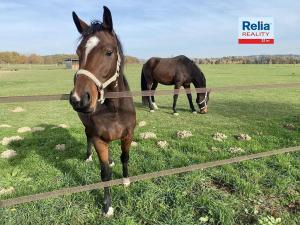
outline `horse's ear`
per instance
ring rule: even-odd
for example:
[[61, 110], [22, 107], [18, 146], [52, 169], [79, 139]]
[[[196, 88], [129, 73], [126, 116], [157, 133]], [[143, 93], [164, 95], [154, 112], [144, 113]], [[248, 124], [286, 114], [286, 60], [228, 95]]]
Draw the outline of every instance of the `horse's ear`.
[[79, 33], [81, 34], [86, 30], [87, 30], [89, 26], [82, 20], [78, 17], [76, 13], [74, 11], [72, 12], [73, 20], [76, 26]]
[[109, 9], [105, 6], [102, 8], [104, 9], [103, 16], [103, 25], [104, 29], [111, 31], [113, 30], [113, 25], [111, 13]]

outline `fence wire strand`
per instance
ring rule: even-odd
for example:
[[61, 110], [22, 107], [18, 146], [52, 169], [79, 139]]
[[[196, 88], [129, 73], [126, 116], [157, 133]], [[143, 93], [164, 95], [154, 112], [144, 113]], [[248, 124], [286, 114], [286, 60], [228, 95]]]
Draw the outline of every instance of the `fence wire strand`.
[[[176, 168], [149, 173], [129, 177], [130, 182], [134, 182], [146, 180], [173, 175], [200, 170], [231, 164], [235, 163], [267, 157], [274, 156], [280, 154], [296, 152], [300, 151], [300, 145], [295, 147], [286, 148], [275, 150], [269, 151], [248, 155], [242, 156], [221, 160], [204, 163], [202, 163], [184, 167]], [[110, 187], [123, 184], [123, 179], [110, 180], [112, 181], [100, 182], [81, 186], [65, 188], [53, 191], [36, 194], [14, 198], [0, 201], [0, 208], [8, 207], [20, 204], [26, 203], [48, 199], [57, 197], [65, 195], [70, 195], [76, 193], [94, 190], [105, 187]]]
[[[134, 91], [112, 92], [105, 92], [105, 98], [109, 99], [120, 98], [136, 97], [143, 96], [164, 96], [178, 94], [183, 94], [196, 92], [197, 93], [215, 92], [219, 93], [226, 92], [247, 91], [263, 89], [277, 89], [296, 88], [300, 88], [300, 83], [283, 83], [281, 84], [263, 84], [240, 86], [232, 86], [209, 88], [182, 89], [170, 90], [160, 90], [152, 91], [154, 90], [144, 91]], [[63, 100], [69, 100], [69, 94], [56, 94], [54, 95], [46, 95], [24, 96], [4, 96], [0, 97], [0, 103], [24, 102], [52, 101]]]

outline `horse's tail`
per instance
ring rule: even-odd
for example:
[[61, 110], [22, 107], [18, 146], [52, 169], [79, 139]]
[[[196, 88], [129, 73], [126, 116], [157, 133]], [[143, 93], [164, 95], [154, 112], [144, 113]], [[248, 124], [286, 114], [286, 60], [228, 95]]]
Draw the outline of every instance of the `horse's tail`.
[[[143, 91], [147, 90], [147, 82], [145, 78], [144, 70], [144, 66], [142, 69], [141, 76], [141, 91]], [[142, 101], [143, 105], [147, 105], [148, 102], [147, 97], [147, 96], [142, 96]]]

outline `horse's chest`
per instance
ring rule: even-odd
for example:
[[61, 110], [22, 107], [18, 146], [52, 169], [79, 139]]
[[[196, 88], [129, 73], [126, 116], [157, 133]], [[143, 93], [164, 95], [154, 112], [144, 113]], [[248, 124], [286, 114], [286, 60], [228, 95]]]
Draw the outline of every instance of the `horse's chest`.
[[123, 124], [119, 117], [94, 117], [88, 125], [89, 128], [92, 133], [93, 136], [97, 136], [104, 140], [109, 141], [119, 139], [123, 137], [126, 130], [126, 128]]

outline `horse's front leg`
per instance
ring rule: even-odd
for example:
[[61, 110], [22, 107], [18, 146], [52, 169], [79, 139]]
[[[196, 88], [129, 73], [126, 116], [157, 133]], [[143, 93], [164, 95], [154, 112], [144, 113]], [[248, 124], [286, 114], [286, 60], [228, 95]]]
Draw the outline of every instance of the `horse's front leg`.
[[[148, 101], [149, 105], [150, 112], [154, 112], [154, 106], [152, 102], [152, 98], [151, 97], [153, 96], [147, 96]], [[147, 90], [150, 91], [152, 87], [152, 84], [147, 84]]]
[[120, 158], [122, 163], [123, 171], [123, 182], [124, 186], [128, 186], [130, 185], [130, 181], [128, 177], [128, 170], [129, 152], [132, 140], [132, 135], [128, 135], [128, 136], [121, 140], [121, 147], [122, 153]]
[[179, 115], [176, 110], [176, 106], [178, 98], [178, 92], [181, 86], [180, 84], [175, 84], [173, 99], [173, 108], [172, 106], [173, 110], [173, 114], [176, 116], [177, 116]]
[[152, 103], [155, 110], [158, 110], [158, 107], [155, 101], [155, 96], [154, 96], [156, 88], [157, 88], [158, 84], [159, 83], [155, 81], [154, 83], [153, 81], [153, 84], [151, 88], [151, 89], [154, 93], [153, 92], [153, 96], [151, 96]]
[[[103, 182], [108, 181], [112, 179], [112, 171], [109, 165], [109, 154], [108, 143], [107, 143], [103, 141], [99, 138], [93, 138], [93, 143], [99, 159], [101, 167], [101, 179]], [[103, 212], [105, 217], [109, 217], [113, 215], [114, 211], [112, 204], [111, 196], [109, 187], [105, 187], [104, 190], [104, 199]]]
[[197, 114], [197, 110], [196, 112], [194, 105], [192, 101], [192, 94], [190, 92], [190, 85], [186, 85], [188, 86], [184, 86], [187, 96], [189, 102], [190, 108], [192, 112], [192, 113]]
[[86, 162], [90, 162], [93, 161], [92, 156], [92, 142], [91, 138], [87, 137], [87, 149], [86, 158]]
[[86, 127], [85, 131], [87, 143], [86, 154], [86, 162], [91, 162], [92, 160], [92, 140], [90, 135]]

